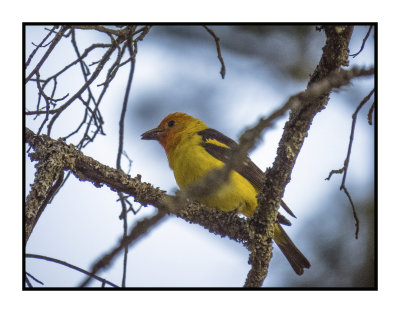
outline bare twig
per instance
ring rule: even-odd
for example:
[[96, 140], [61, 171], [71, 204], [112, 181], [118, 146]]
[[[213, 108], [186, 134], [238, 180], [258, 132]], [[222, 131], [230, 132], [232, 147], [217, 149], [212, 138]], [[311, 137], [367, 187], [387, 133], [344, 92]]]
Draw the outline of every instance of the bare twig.
[[[107, 44], [94, 44], [87, 48], [86, 48], [84, 52], [76, 59], [54, 74], [48, 77], [44, 82], [43, 89], [48, 83], [48, 82], [52, 80], [61, 75], [74, 66], [79, 63], [82, 65], [82, 62], [89, 54], [91, 52], [98, 48], [109, 48], [113, 45]], [[73, 37], [71, 40], [73, 44], [74, 40], [74, 36], [75, 32], [71, 32], [71, 34]], [[84, 76], [88, 76], [86, 75], [84, 73]], [[100, 60], [98, 63], [101, 62]]]
[[56, 35], [51, 44], [41, 59], [36, 66], [32, 71], [27, 77], [25, 80], [25, 83], [27, 83], [39, 70], [45, 61], [58, 43], [61, 39], [63, 35], [66, 31], [68, 28], [67, 26], [63, 26], [60, 30]]
[[[61, 260], [41, 255], [33, 254], [26, 254], [25, 257], [28, 258], [33, 258], [40, 259], [59, 264], [80, 272], [90, 277], [99, 281], [103, 284], [107, 284], [111, 286], [112, 287], [118, 288], [120, 287], [111, 282], [107, 280], [89, 272], [81, 268]], [[38, 281], [39, 283], [44, 284], [42, 283]]]
[[221, 64], [221, 68], [220, 73], [222, 78], [226, 77], [225, 76], [226, 71], [224, 61], [222, 57], [220, 46], [220, 40], [218, 36], [217, 37], [213, 30], [210, 29], [205, 25], [202, 26], [211, 34], [211, 36], [214, 38], [216, 45], [217, 50], [218, 58]]
[[[133, 51], [131, 45], [131, 38], [129, 38], [127, 42], [127, 46], [130, 54], [132, 58], [130, 70], [126, 87], [125, 92], [121, 113], [119, 125], [119, 141], [117, 157], [116, 165], [117, 169], [121, 170], [121, 159], [123, 150], [124, 132], [124, 124], [127, 106], [134, 73], [135, 67], [135, 58], [136, 52]], [[125, 200], [123, 195], [120, 191], [118, 194], [122, 206], [123, 226], [123, 240], [127, 237], [128, 226], [127, 221], [127, 210]], [[124, 245], [124, 249], [123, 270], [122, 287], [125, 287], [126, 279], [127, 266], [128, 250], [128, 245]]]
[[[118, 196], [121, 201], [122, 211], [121, 215], [123, 220], [123, 239], [125, 240], [128, 234], [127, 210], [126, 204], [124, 200], [124, 196], [122, 192], [118, 192]], [[124, 287], [126, 286], [127, 263], [128, 257], [129, 245], [125, 244], [124, 248], [123, 265], [122, 279], [121, 286]]]
[[354, 134], [356, 122], [357, 117], [358, 113], [363, 106], [371, 97], [375, 91], [373, 88], [370, 93], [362, 100], [356, 109], [352, 116], [352, 120], [351, 130], [348, 148], [347, 155], [342, 168], [338, 170], [332, 170], [326, 180], [329, 180], [333, 174], [339, 174], [343, 173], [342, 183], [339, 189], [344, 191], [349, 200], [351, 205], [356, 227], [355, 236], [356, 240], [358, 238], [359, 228], [359, 221], [354, 204], [350, 195], [345, 185], [350, 158], [353, 140], [354, 140]]
[[[46, 46], [44, 44], [48, 38], [52, 35], [59, 26], [57, 24], [56, 27], [55, 25], [37, 46], [36, 44], [36, 47], [32, 52], [28, 58], [28, 59], [25, 64], [25, 69], [28, 67], [32, 59], [38, 50], [39, 48], [44, 47]], [[51, 43], [50, 41], [49, 45]]]
[[28, 286], [28, 287], [32, 288], [33, 287], [29, 280], [29, 278], [33, 279], [33, 280], [41, 285], [43, 285], [45, 284], [29, 273], [27, 272], [25, 273], [26, 277], [26, 282]]
[[123, 150], [124, 130], [124, 124], [127, 107], [129, 96], [130, 91], [132, 83], [135, 67], [135, 56], [137, 52], [135, 47], [135, 51], [132, 50], [131, 43], [129, 40], [127, 44], [129, 52], [132, 58], [132, 60], [129, 74], [127, 84], [125, 89], [125, 93], [121, 111], [120, 119], [119, 124], [119, 141], [117, 157], [116, 166], [117, 164], [117, 169], [121, 169], [121, 159]]
[[[46, 112], [45, 110], [46, 115], [38, 130], [37, 134], [40, 134], [42, 129], [47, 122], [49, 118], [50, 102], [48, 98], [45, 94], [40, 83], [40, 75], [37, 71], [36, 75], [37, 79], [37, 85], [39, 92], [39, 101], [42, 97], [45, 99], [46, 107]], [[38, 104], [39, 106], [39, 103]]]
[[[110, 83], [115, 76], [122, 63], [126, 64], [132, 60], [132, 58], [122, 62], [122, 57], [127, 46], [126, 42], [136, 36], [135, 42], [142, 40], [149, 30], [150, 26], [145, 26], [138, 28], [134, 25], [130, 25], [119, 29], [114, 29], [96, 25], [71, 25], [62, 35], [58, 33], [61, 38], [67, 38], [71, 35], [71, 43], [78, 57], [59, 71], [45, 79], [40, 79], [39, 67], [36, 68], [36, 79], [34, 80], [38, 85], [37, 87], [39, 91], [37, 109], [33, 111], [27, 111], [25, 115], [39, 115], [44, 114], [45, 116], [38, 133], [39, 134], [44, 126], [47, 125], [47, 134], [50, 134], [53, 126], [55, 122], [65, 110], [68, 107], [76, 100], [80, 100], [85, 107], [85, 112], [83, 119], [74, 131], [64, 136], [64, 138], [70, 138], [79, 132], [85, 124], [86, 126], [82, 133], [82, 137], [78, 144], [78, 148], [83, 148], [89, 143], [93, 141], [97, 134], [104, 134], [102, 127], [103, 121], [99, 108], [100, 103]], [[57, 78], [65, 73], [79, 63], [84, 77], [84, 83], [78, 91], [73, 93], [70, 97], [68, 93], [65, 97], [54, 98], [57, 87]], [[76, 29], [96, 30], [104, 33], [109, 36], [111, 43], [95, 43], [86, 48], [81, 55], [79, 51], [75, 38], [75, 33]], [[115, 50], [119, 53], [116, 58], [109, 68], [105, 81], [99, 85], [103, 87], [97, 99], [95, 97], [91, 87], [92, 82], [96, 79], [109, 60]], [[101, 59], [96, 63], [96, 68], [91, 74], [88, 65], [84, 62], [91, 52], [99, 48], [107, 48], [107, 50]], [[45, 90], [50, 82], [54, 82], [50, 96], [46, 95]], [[44, 110], [39, 107], [42, 98], [46, 101]], [[26, 81], [32, 81], [32, 75], [29, 75]], [[39, 62], [42, 65], [46, 58], [42, 58]], [[88, 96], [86, 100], [83, 95], [87, 92]], [[56, 44], [53, 38], [52, 45]], [[123, 44], [122, 50], [119, 46]]]
[[127, 159], [129, 164], [128, 165], [128, 170], [126, 172], [128, 175], [130, 172], [132, 167], [133, 161], [129, 156], [126, 151], [123, 151], [122, 155]]
[[363, 40], [360, 50], [356, 53], [350, 55], [348, 56], [352, 56], [354, 58], [359, 54], [361, 53], [364, 48], [366, 42], [368, 38], [373, 27], [373, 26], [372, 24], [369, 28], [369, 29], [366, 35]]
[[64, 104], [58, 108], [58, 110], [49, 122], [47, 134], [50, 135], [53, 124], [60, 115], [73, 101], [81, 96], [81, 95], [87, 88], [97, 77], [99, 75], [105, 64], [111, 56], [114, 51], [116, 48], [116, 46], [111, 46], [108, 50], [104, 55], [101, 60], [97, 67], [91, 76], [81, 88]]
[[371, 106], [368, 113], [368, 122], [371, 126], [372, 124], [372, 120], [373, 114], [375, 107], [375, 101], [374, 101]]

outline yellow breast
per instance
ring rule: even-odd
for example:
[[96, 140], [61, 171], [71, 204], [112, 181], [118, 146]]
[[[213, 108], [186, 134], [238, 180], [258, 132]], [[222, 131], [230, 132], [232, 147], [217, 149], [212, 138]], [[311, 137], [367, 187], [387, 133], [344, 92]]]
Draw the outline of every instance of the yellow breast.
[[[182, 140], [168, 156], [170, 166], [174, 173], [176, 181], [181, 189], [185, 188], [198, 181], [213, 169], [223, 167], [224, 163], [210, 155], [201, 145], [201, 136], [194, 134]], [[215, 207], [225, 211], [231, 211], [236, 209], [247, 216], [251, 216], [257, 205], [257, 191], [245, 178], [235, 171], [231, 172], [229, 180], [226, 182], [215, 191], [206, 196], [197, 199], [202, 203], [210, 207]]]

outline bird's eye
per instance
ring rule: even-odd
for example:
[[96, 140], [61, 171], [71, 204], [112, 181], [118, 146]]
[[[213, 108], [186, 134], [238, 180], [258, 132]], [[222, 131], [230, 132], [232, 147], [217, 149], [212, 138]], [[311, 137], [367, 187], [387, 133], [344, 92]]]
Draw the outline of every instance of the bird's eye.
[[176, 121], [172, 120], [168, 122], [168, 126], [170, 127], [174, 126], [175, 122]]

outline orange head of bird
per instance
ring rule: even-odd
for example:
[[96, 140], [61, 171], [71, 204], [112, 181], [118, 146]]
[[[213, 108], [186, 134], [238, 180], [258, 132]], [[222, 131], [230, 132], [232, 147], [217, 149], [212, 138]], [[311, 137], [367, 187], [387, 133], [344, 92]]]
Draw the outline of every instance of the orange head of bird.
[[141, 135], [143, 140], [157, 140], [164, 148], [167, 153], [177, 145], [181, 140], [182, 136], [190, 134], [192, 132], [196, 132], [207, 127], [203, 122], [189, 115], [184, 113], [177, 112], [167, 115], [161, 122], [157, 127], [146, 132]]

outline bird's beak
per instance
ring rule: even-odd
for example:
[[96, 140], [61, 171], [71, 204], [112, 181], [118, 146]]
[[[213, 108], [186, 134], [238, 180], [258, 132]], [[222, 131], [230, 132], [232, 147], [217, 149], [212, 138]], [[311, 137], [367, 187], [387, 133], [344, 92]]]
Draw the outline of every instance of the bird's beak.
[[155, 128], [148, 131], [147, 131], [141, 135], [143, 137], [140, 139], [145, 140], [159, 140], [159, 136], [161, 132], [161, 129], [157, 128]]

